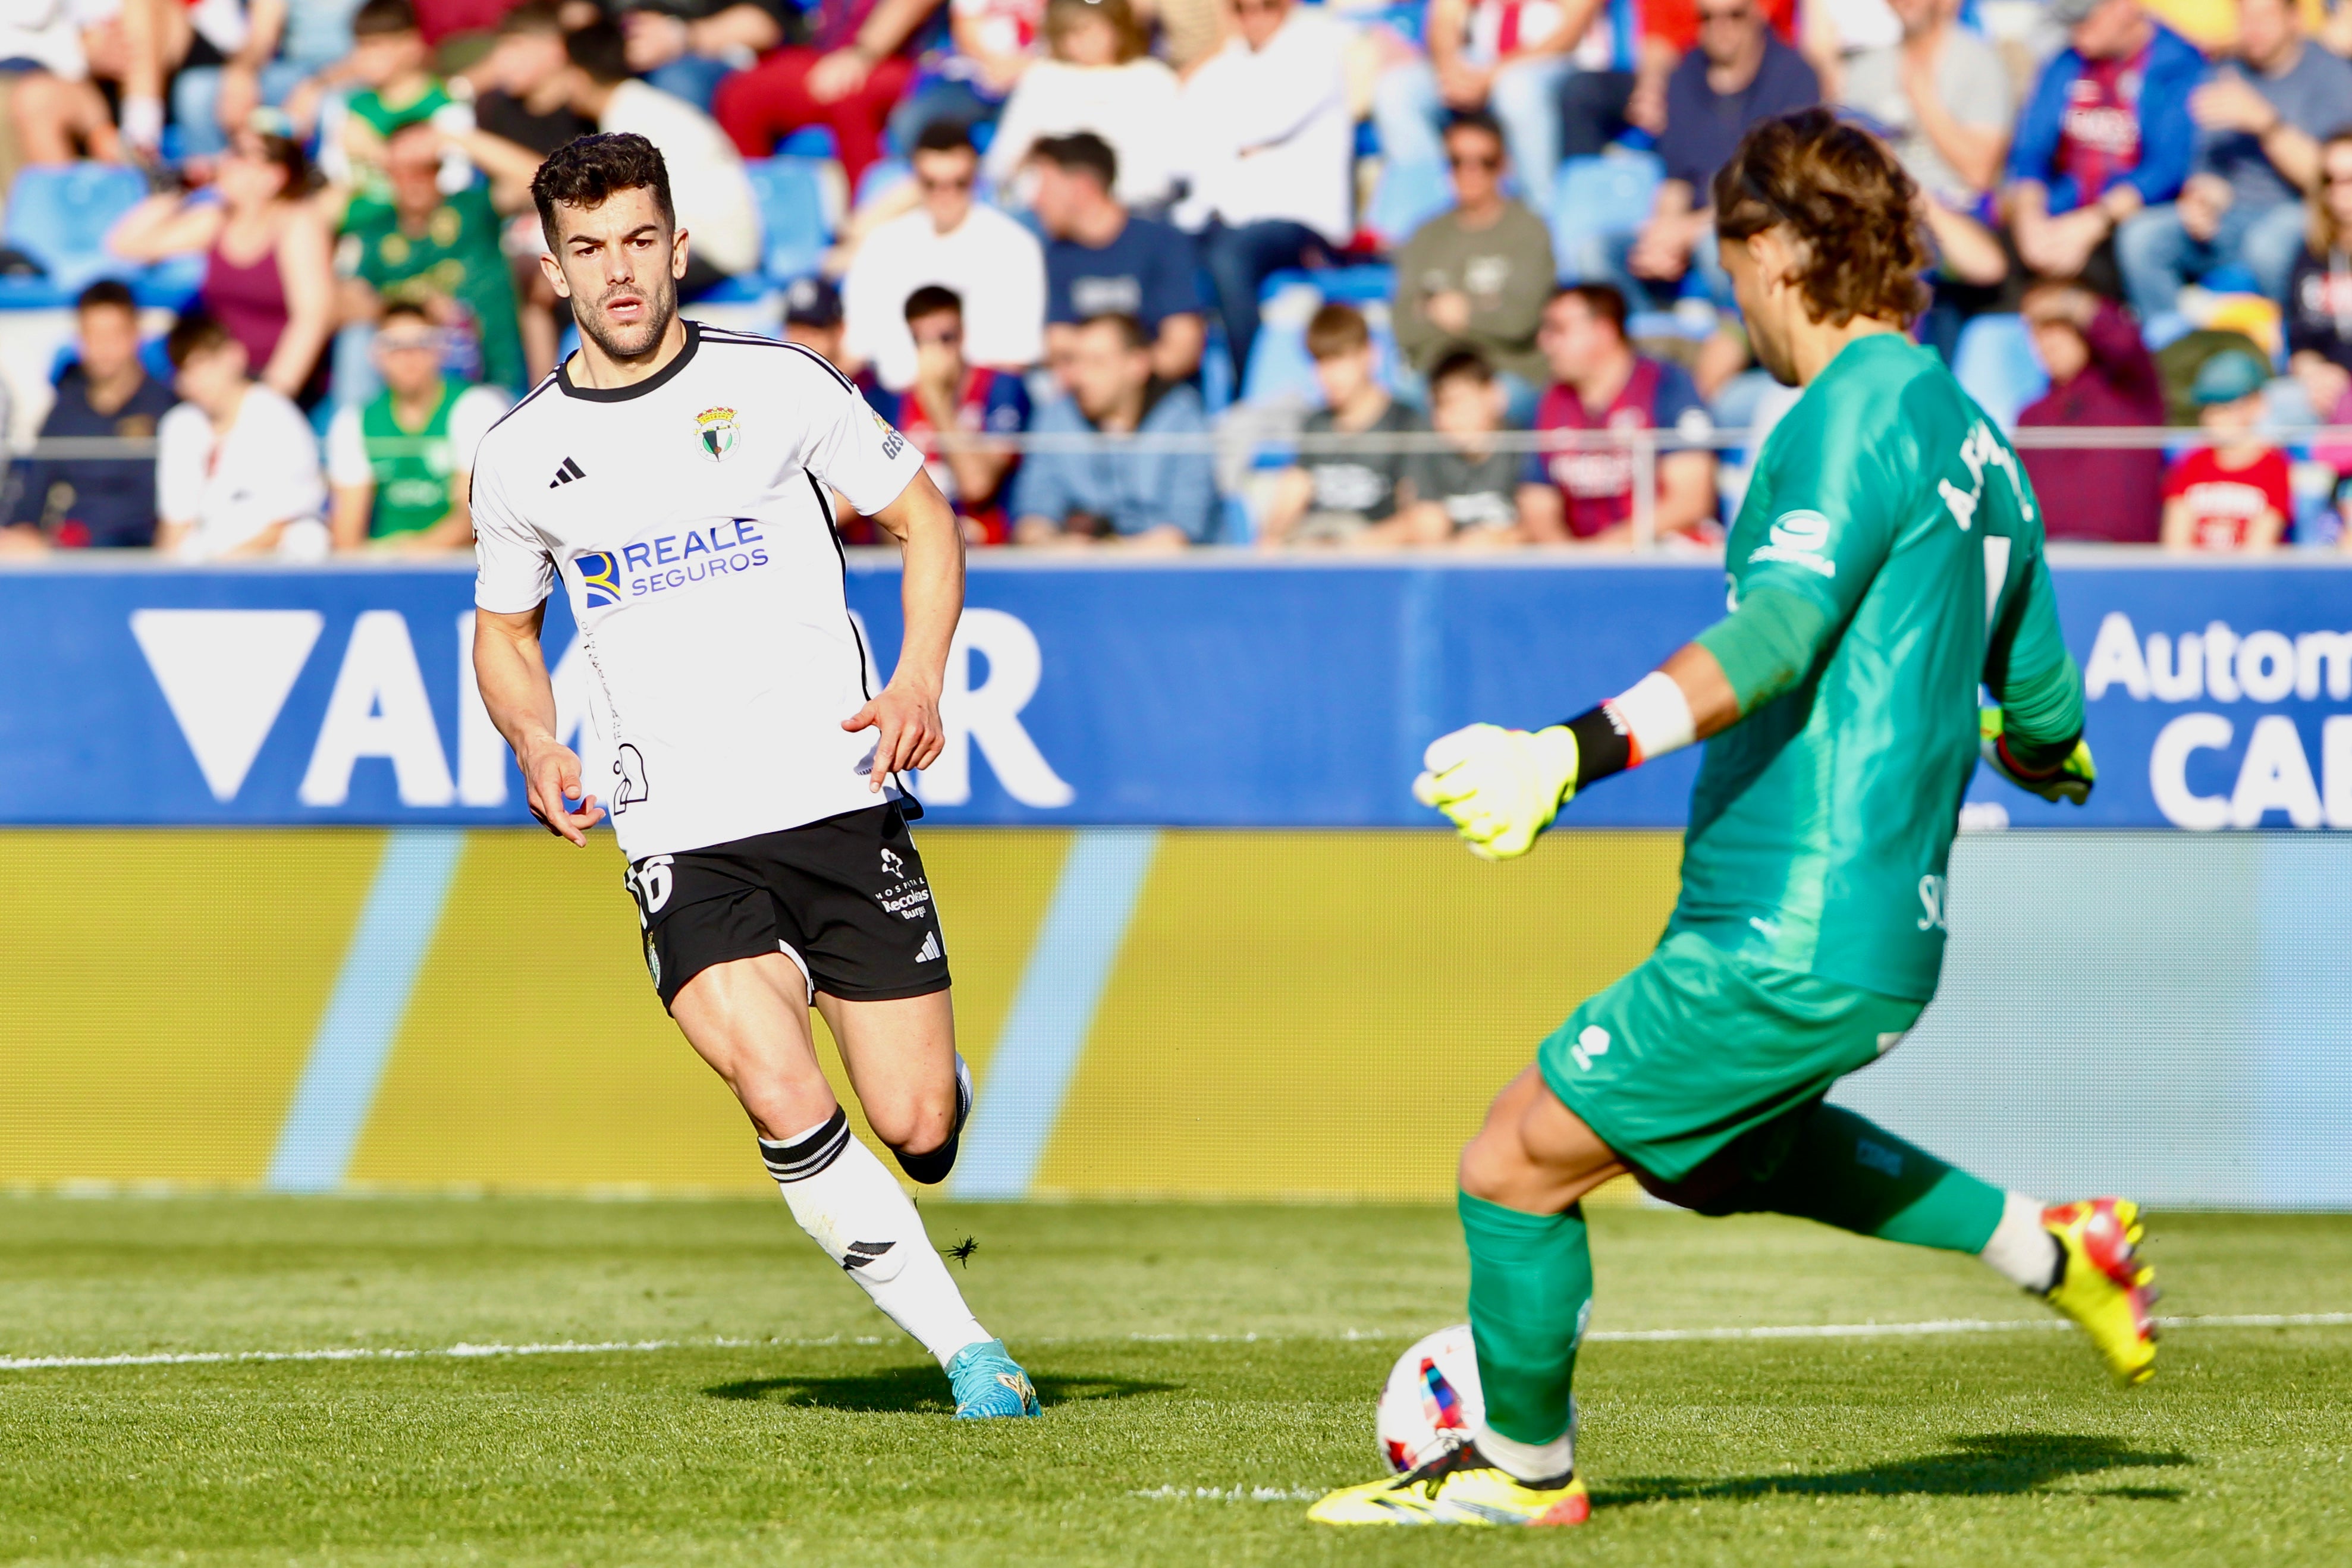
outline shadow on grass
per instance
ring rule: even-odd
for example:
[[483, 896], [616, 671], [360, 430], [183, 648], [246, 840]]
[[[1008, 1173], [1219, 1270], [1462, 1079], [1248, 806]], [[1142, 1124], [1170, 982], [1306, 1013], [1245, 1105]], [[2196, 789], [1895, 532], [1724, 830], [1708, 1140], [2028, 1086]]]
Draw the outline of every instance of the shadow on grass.
[[[735, 1381], [705, 1387], [705, 1396], [717, 1399], [775, 1403], [797, 1407], [860, 1413], [951, 1413], [954, 1407], [943, 1375], [933, 1366], [909, 1366], [845, 1376], [788, 1376]], [[1130, 1397], [1175, 1391], [1181, 1385], [1125, 1377], [1031, 1375], [1043, 1406]]]
[[[1844, 1470], [1704, 1480], [1670, 1477], [1633, 1478], [1594, 1490], [1594, 1502], [1601, 1506], [1681, 1500], [1741, 1500], [1778, 1495], [1876, 1497], [2013, 1495], [2034, 1490], [2059, 1479], [2117, 1469], [2172, 1468], [2194, 1464], [2192, 1458], [2178, 1451], [2145, 1451], [2113, 1437], [2053, 1434], [2010, 1434], [1959, 1437], [1948, 1451]], [[2131, 1486], [2082, 1494], [2133, 1500], [2178, 1500], [2183, 1494], [2179, 1489]]]

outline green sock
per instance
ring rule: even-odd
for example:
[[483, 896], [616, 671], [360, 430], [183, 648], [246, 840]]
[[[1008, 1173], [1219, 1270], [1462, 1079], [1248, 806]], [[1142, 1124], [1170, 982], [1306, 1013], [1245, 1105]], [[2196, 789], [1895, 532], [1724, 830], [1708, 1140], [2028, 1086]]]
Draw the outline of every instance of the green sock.
[[1764, 1181], [1748, 1185], [1736, 1195], [1738, 1210], [1774, 1212], [1808, 1218], [1881, 1239], [1969, 1253], [1981, 1251], [2004, 1213], [2003, 1193], [1851, 1112], [1822, 1103], [1814, 1108], [1781, 1165]]
[[1575, 1355], [1591, 1303], [1592, 1276], [1587, 1226], [1580, 1206], [1556, 1215], [1529, 1215], [1465, 1194], [1457, 1199], [1470, 1260], [1469, 1310], [1488, 1426], [1507, 1438], [1533, 1445], [1550, 1443], [1567, 1431]]

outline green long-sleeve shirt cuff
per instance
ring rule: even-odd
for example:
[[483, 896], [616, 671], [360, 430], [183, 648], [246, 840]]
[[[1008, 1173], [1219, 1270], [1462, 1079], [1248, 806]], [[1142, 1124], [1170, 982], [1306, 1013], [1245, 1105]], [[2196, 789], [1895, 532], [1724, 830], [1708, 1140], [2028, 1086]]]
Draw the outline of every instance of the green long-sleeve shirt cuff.
[[1829, 615], [1807, 598], [1781, 590], [1763, 586], [1750, 591], [1733, 613], [1702, 632], [1695, 641], [1716, 657], [1737, 697], [1741, 716], [1800, 684], [1811, 669], [1830, 624]]
[[2056, 767], [2072, 752], [2084, 728], [2083, 689], [2079, 670], [2071, 655], [2062, 652], [2058, 663], [2032, 674], [2009, 679], [2000, 695], [2003, 715], [2003, 742], [2017, 766], [2037, 773]]

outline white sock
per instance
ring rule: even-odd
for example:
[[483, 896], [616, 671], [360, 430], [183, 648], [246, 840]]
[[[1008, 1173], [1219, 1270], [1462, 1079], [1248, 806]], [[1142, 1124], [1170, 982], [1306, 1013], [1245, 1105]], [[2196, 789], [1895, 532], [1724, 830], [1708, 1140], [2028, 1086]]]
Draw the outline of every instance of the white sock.
[[2021, 1288], [2038, 1293], [2046, 1293], [2056, 1282], [2063, 1254], [2056, 1239], [2042, 1226], [2041, 1217], [2044, 1206], [2038, 1200], [2015, 1192], [2005, 1193], [2003, 1214], [1993, 1234], [1979, 1255], [1990, 1267]]
[[761, 1154], [799, 1225], [861, 1286], [889, 1318], [935, 1356], [943, 1368], [964, 1348], [992, 1337], [971, 1313], [923, 1227], [917, 1210], [878, 1159], [850, 1133], [845, 1113], [838, 1108], [825, 1123], [782, 1144], [760, 1140]]
[[1572, 1472], [1576, 1422], [1574, 1406], [1571, 1401], [1570, 1425], [1561, 1435], [1547, 1443], [1532, 1444], [1507, 1437], [1482, 1420], [1475, 1435], [1475, 1444], [1483, 1456], [1517, 1480], [1533, 1483], [1555, 1479]]

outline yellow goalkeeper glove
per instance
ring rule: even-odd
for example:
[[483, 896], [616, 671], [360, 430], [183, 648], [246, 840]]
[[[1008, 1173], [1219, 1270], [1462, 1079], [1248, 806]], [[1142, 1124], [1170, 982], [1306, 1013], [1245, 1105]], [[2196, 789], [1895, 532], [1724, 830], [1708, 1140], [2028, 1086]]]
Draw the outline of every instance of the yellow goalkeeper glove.
[[2004, 742], [2004, 713], [1997, 705], [1980, 708], [1980, 754], [1989, 766], [2017, 787], [2053, 802], [2063, 800], [2080, 807], [2084, 804], [2095, 783], [2095, 767], [2086, 740], [2080, 740], [2057, 768], [2039, 775], [2024, 773], [2014, 762]]
[[1574, 791], [1579, 765], [1579, 743], [1567, 726], [1554, 726], [1533, 733], [1477, 723], [1437, 738], [1424, 751], [1424, 770], [1412, 785], [1416, 800], [1441, 811], [1453, 822], [1473, 853], [1492, 861], [1525, 854]]

